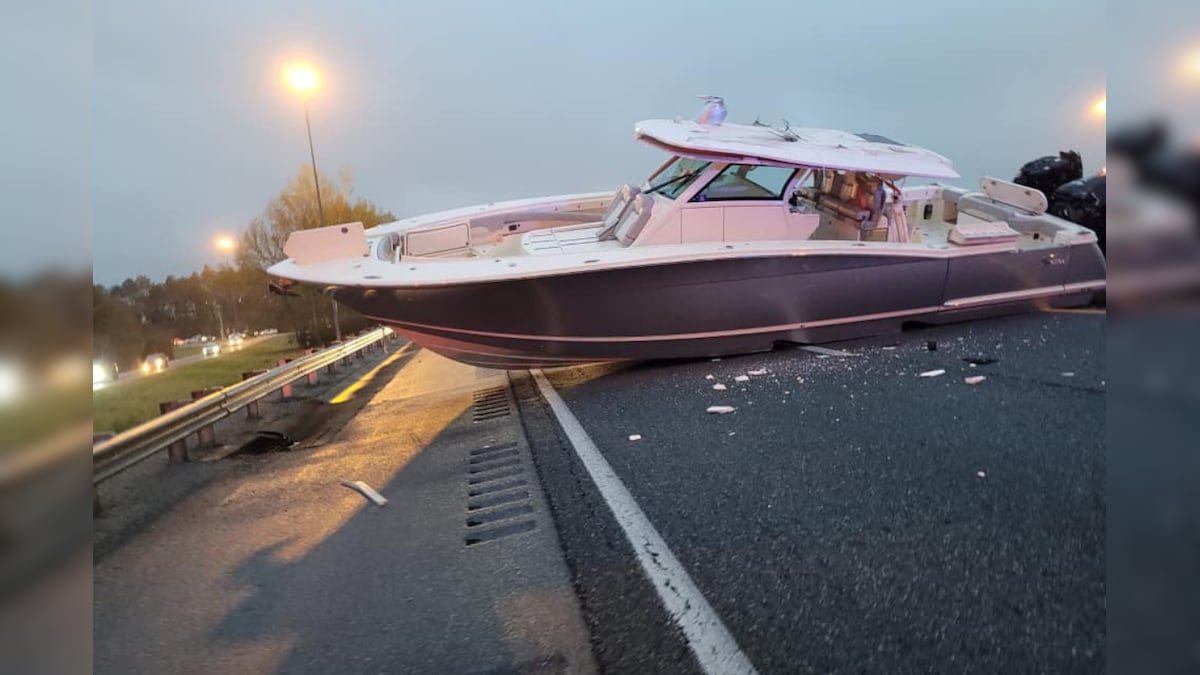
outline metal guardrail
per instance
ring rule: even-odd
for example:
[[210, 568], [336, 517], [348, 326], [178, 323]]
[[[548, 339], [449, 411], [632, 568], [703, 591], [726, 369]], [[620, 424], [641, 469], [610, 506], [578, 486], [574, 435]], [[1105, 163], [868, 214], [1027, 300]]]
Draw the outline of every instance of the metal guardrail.
[[229, 387], [120, 433], [98, 444], [93, 447], [93, 486], [165, 449], [172, 443], [183, 440], [189, 436], [294, 381], [345, 358], [392, 335], [390, 329], [380, 328], [346, 342], [297, 359], [258, 376]]

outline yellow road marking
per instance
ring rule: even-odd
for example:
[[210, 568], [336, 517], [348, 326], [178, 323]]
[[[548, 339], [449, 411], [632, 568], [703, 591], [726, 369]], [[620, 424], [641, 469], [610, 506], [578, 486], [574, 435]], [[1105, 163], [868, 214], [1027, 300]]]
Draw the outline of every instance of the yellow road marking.
[[345, 389], [332, 398], [329, 402], [332, 404], [339, 404], [348, 401], [358, 391], [364, 387], [384, 368], [394, 362], [408, 351], [412, 344], [409, 343], [383, 361]]

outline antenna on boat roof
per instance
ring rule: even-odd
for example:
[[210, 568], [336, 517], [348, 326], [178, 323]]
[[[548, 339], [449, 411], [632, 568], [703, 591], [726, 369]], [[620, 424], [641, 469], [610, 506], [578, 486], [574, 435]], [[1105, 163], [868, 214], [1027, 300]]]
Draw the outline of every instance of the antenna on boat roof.
[[761, 122], [757, 115], [752, 126], [764, 127], [786, 142], [795, 142], [799, 140], [800, 136], [790, 130], [790, 122], [785, 118], [780, 118], [783, 124], [782, 128], [777, 127]]
[[725, 119], [727, 114], [723, 98], [719, 96], [701, 95], [697, 97], [706, 102], [705, 108], [697, 122], [701, 124], [710, 124], [716, 126], [720, 126]]

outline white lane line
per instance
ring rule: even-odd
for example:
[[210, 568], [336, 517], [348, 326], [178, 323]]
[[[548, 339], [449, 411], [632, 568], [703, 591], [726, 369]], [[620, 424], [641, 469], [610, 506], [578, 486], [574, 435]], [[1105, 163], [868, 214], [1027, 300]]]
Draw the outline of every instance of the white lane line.
[[757, 671], [654, 527], [575, 417], [540, 370], [531, 370], [540, 391], [556, 416], [560, 425], [631, 544], [644, 571], [651, 581], [673, 621], [680, 627], [703, 671], [709, 674], [731, 674], [756, 675]]

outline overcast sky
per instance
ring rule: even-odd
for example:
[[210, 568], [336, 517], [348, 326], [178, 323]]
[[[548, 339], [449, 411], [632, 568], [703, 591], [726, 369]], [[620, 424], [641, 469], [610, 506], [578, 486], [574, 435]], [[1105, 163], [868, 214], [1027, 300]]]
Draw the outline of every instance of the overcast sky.
[[[280, 68], [291, 59], [308, 59], [321, 69], [325, 85], [311, 107], [318, 164], [328, 174], [350, 166], [358, 194], [401, 216], [500, 199], [602, 189], [643, 178], [660, 158], [631, 139], [638, 119], [697, 115], [697, 94], [724, 95], [733, 121], [789, 119], [792, 125], [871, 131], [934, 149], [952, 158], [967, 185], [986, 173], [1008, 178], [1027, 159], [1071, 147], [1081, 151], [1089, 171], [1103, 164], [1103, 122], [1088, 116], [1089, 105], [1105, 92], [1103, 7], [1090, 0], [1004, 2], [707, 2], [357, 2], [108, 0], [94, 5], [83, 38], [89, 50], [45, 49], [46, 34], [8, 36], [45, 52], [67, 76], [90, 78], [89, 95], [73, 103], [31, 79], [30, 90], [57, 104], [53, 115], [17, 114], [16, 123], [40, 130], [14, 136], [14, 153], [42, 173], [22, 184], [17, 221], [93, 229], [94, 278], [107, 285], [139, 273], [158, 279], [222, 260], [209, 243], [219, 232], [235, 232], [251, 220], [307, 160], [302, 106], [280, 83]], [[63, 181], [87, 182], [91, 198], [60, 204]], [[59, 140], [56, 153], [45, 152], [51, 133]], [[54, 27], [55, 15], [33, 17]]]

